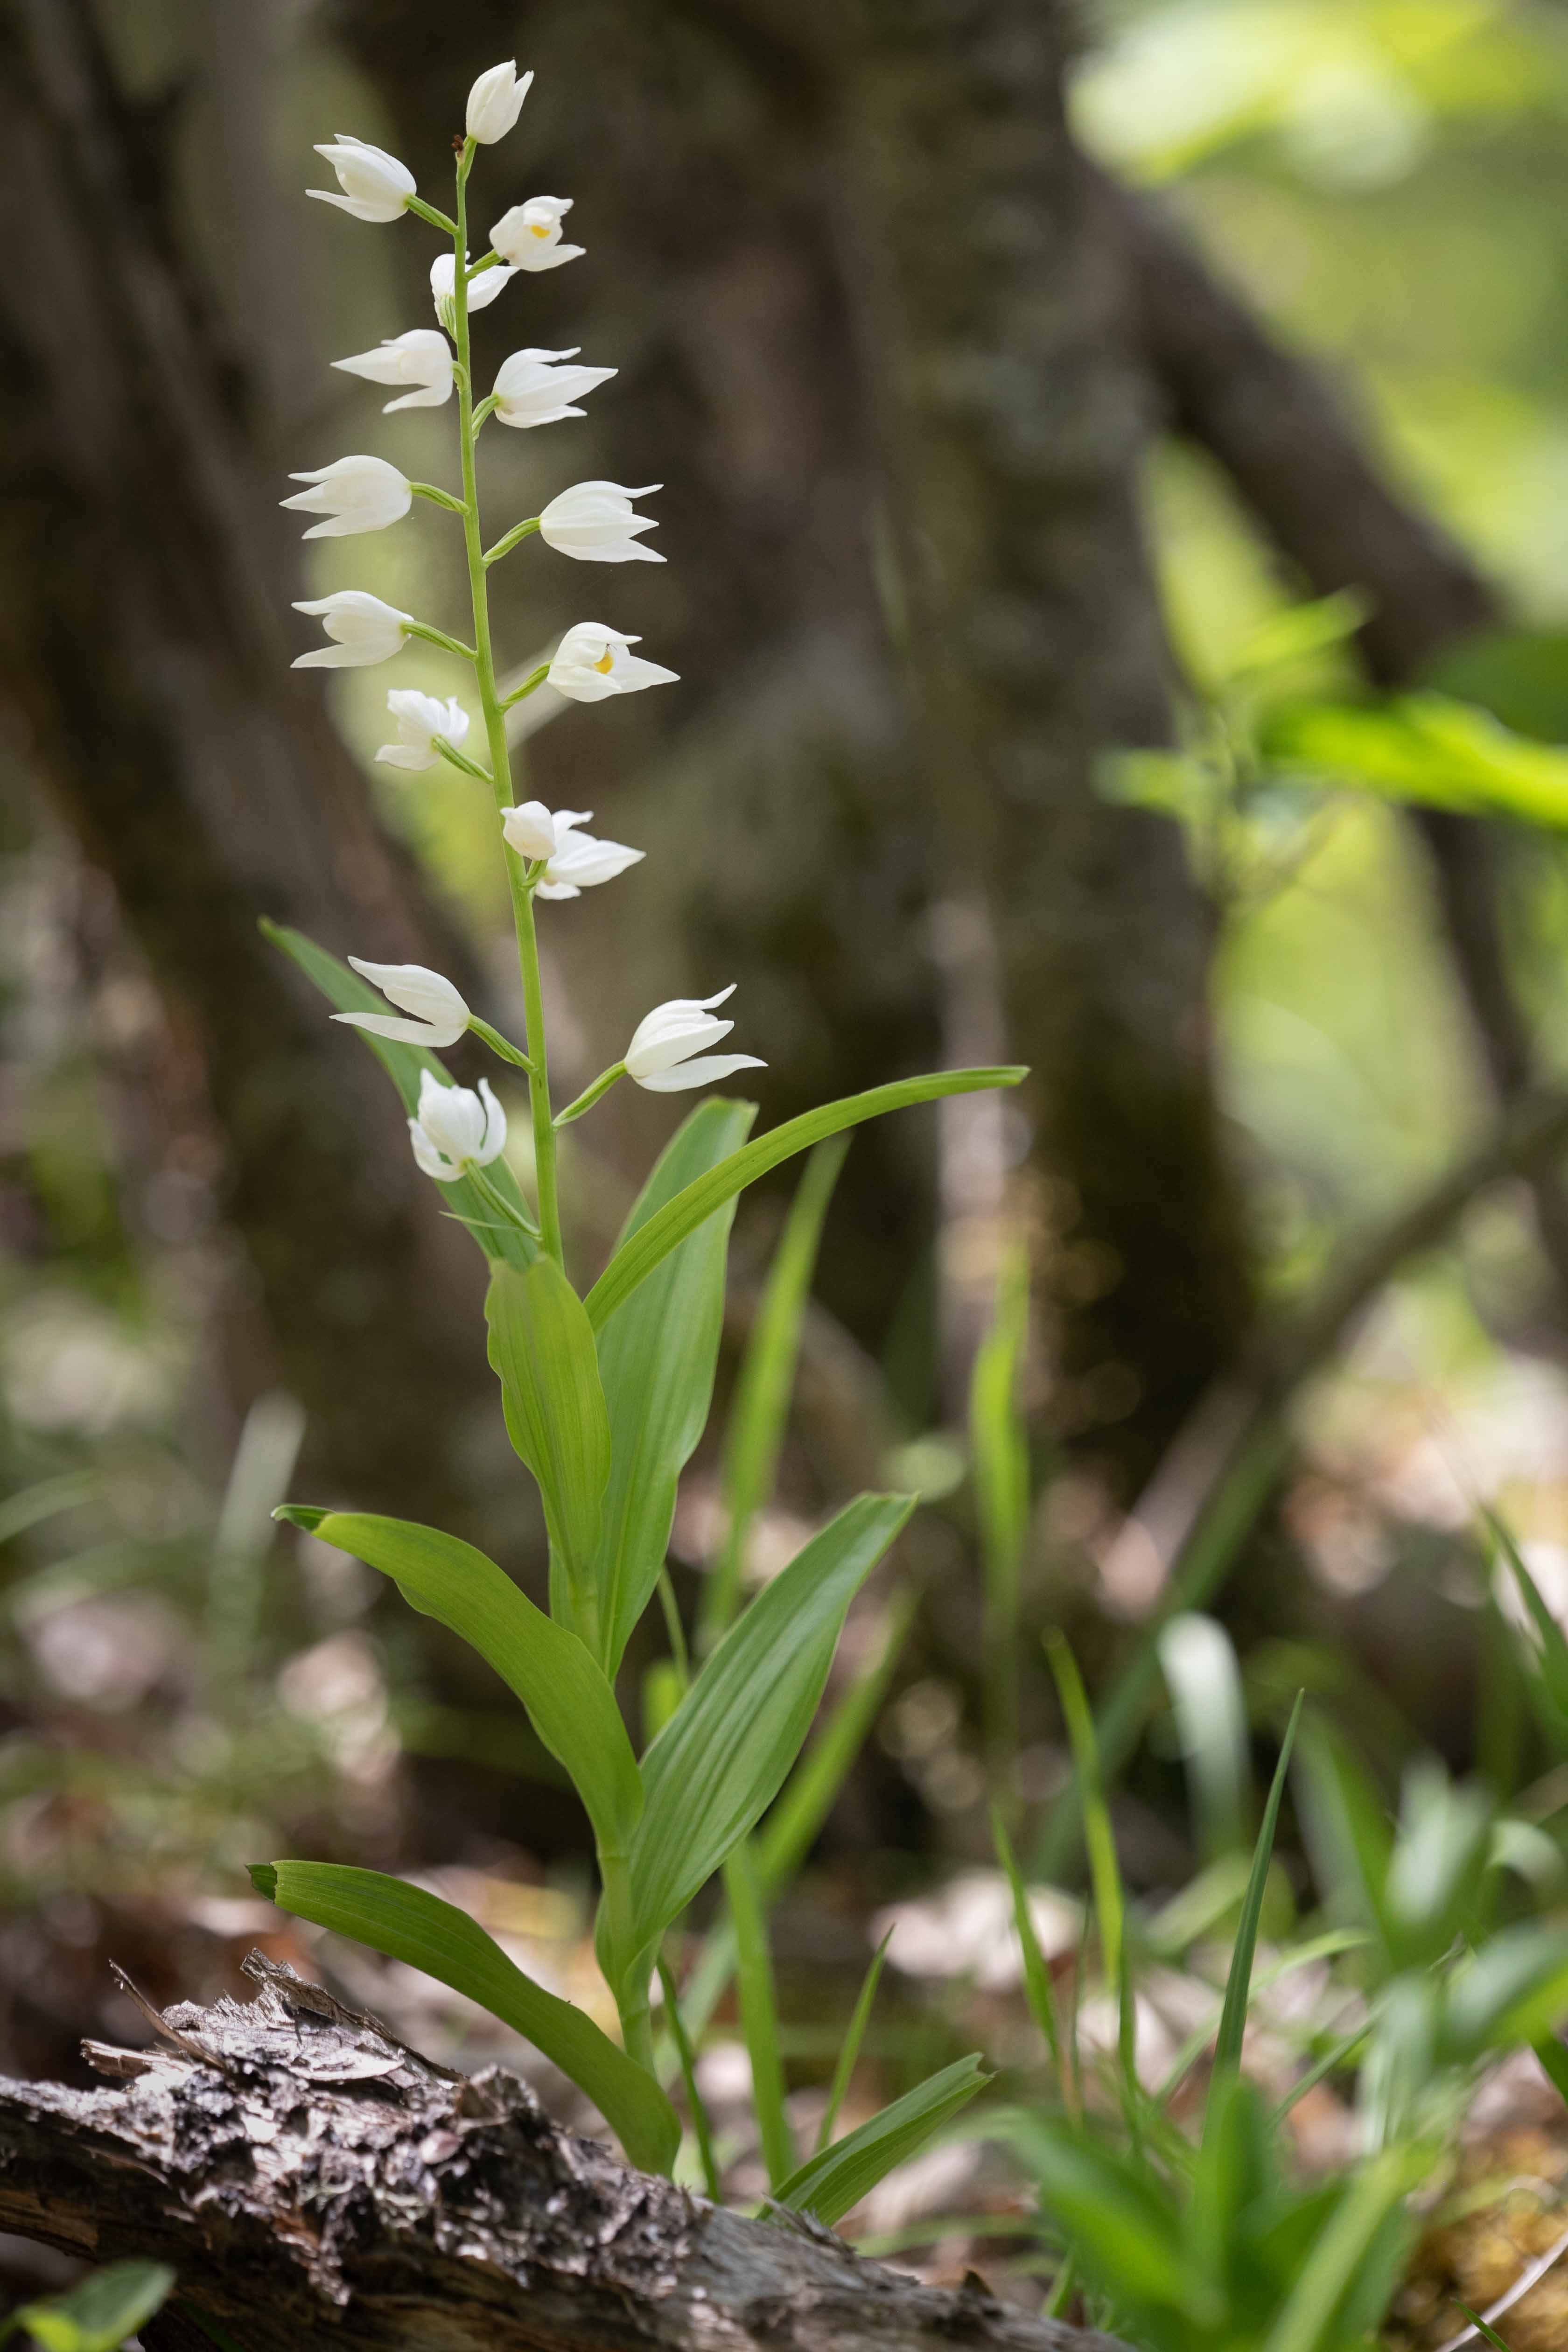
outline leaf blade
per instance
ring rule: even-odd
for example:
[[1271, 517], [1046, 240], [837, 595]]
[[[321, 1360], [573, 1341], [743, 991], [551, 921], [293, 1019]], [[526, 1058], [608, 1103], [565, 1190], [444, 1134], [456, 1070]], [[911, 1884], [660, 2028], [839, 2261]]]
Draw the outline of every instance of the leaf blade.
[[777, 2200], [795, 2210], [807, 2211], [831, 2228], [898, 2165], [911, 2157], [990, 2080], [974, 2053], [934, 2074], [797, 2169], [776, 2190]]
[[635, 2164], [667, 2171], [679, 2147], [679, 2124], [663, 2091], [585, 2013], [527, 1978], [473, 1918], [428, 1892], [369, 1870], [287, 1859], [250, 1869], [258, 1890], [281, 1908], [410, 1965], [478, 2002], [534, 2045], [566, 2074], [603, 2113]]
[[501, 1264], [494, 1267], [486, 1300], [489, 1360], [501, 1383], [507, 1429], [514, 1448], [540, 1484], [552, 1553], [563, 1569], [579, 1631], [597, 1652], [597, 1596], [592, 1577], [611, 1464], [609, 1421], [593, 1335], [581, 1301], [554, 1258], [541, 1255], [526, 1270]]
[[584, 1301], [591, 1320], [597, 1328], [679, 1243], [726, 1200], [796, 1153], [847, 1129], [892, 1110], [953, 1095], [1016, 1085], [1027, 1074], [1022, 1066], [1011, 1066], [939, 1073], [891, 1083], [800, 1115], [751, 1142], [667, 1203], [612, 1259]]

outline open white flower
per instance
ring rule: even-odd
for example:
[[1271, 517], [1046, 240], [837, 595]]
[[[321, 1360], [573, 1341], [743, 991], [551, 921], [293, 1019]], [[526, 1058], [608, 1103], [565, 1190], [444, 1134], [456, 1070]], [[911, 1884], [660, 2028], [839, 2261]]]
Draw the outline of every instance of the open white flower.
[[754, 1055], [707, 1055], [702, 1049], [727, 1035], [734, 1026], [733, 1021], [713, 1019], [711, 1008], [724, 1003], [734, 992], [734, 983], [708, 1000], [671, 1000], [655, 1008], [639, 1024], [624, 1055], [626, 1073], [646, 1090], [663, 1092], [680, 1091], [717, 1082], [742, 1068], [767, 1066]]
[[414, 176], [399, 160], [382, 150], [346, 134], [338, 134], [335, 143], [318, 144], [314, 151], [329, 161], [343, 193], [309, 189], [308, 195], [342, 208], [363, 221], [385, 224], [401, 216], [416, 187]]
[[660, 483], [630, 489], [612, 482], [595, 480], [576, 484], [548, 502], [539, 519], [540, 534], [553, 550], [580, 560], [619, 562], [630, 560], [666, 561], [658, 552], [637, 543], [637, 535], [658, 526], [654, 519], [636, 516], [632, 500], [662, 488]]
[[423, 1074], [416, 1117], [407, 1122], [416, 1160], [422, 1171], [439, 1181], [451, 1182], [497, 1159], [504, 1148], [507, 1135], [506, 1115], [485, 1078], [480, 1080], [478, 1092], [455, 1086], [445, 1086], [427, 1069]]
[[474, 81], [468, 99], [466, 122], [468, 135], [481, 143], [495, 143], [514, 127], [534, 76], [531, 69], [519, 79], [513, 58], [487, 70]]
[[679, 674], [631, 654], [627, 649], [641, 639], [594, 623], [580, 623], [569, 629], [562, 639], [547, 672], [548, 683], [567, 698], [586, 703], [676, 680]]
[[489, 231], [491, 247], [515, 268], [531, 272], [548, 270], [582, 255], [586, 248], [562, 243], [563, 215], [571, 209], [574, 200], [545, 195], [533, 197], [509, 209]]
[[586, 414], [581, 407], [571, 404], [618, 373], [616, 369], [563, 365], [576, 357], [579, 346], [558, 352], [531, 347], [510, 354], [502, 363], [492, 386], [500, 422], [515, 427], [528, 428]]
[[382, 385], [411, 384], [417, 388], [384, 404], [383, 414], [414, 405], [437, 405], [446, 403], [453, 389], [453, 358], [447, 337], [434, 328], [411, 330], [397, 337], [384, 340], [377, 349], [331, 362], [333, 367]]
[[386, 1038], [434, 1049], [448, 1047], [467, 1032], [469, 1009], [455, 986], [442, 975], [418, 965], [382, 965], [350, 957], [350, 965], [413, 1018], [354, 1012], [332, 1013], [332, 1019]]
[[[448, 335], [456, 338], [455, 282], [455, 256], [450, 253], [441, 253], [433, 261], [429, 275], [431, 290], [437, 320]], [[467, 307], [469, 316], [492, 303], [517, 272], [515, 268], [492, 266], [467, 282]]]
[[334, 593], [321, 599], [294, 602], [294, 610], [321, 617], [327, 636], [336, 642], [298, 656], [291, 667], [364, 667], [390, 658], [401, 650], [414, 618], [366, 592], [351, 590]]
[[279, 502], [283, 508], [328, 517], [304, 532], [305, 539], [361, 533], [384, 528], [408, 513], [413, 497], [407, 478], [392, 464], [371, 455], [348, 456], [322, 468], [291, 474], [289, 478], [313, 486]]
[[387, 695], [387, 707], [395, 722], [399, 741], [381, 746], [374, 756], [378, 761], [407, 771], [420, 772], [437, 765], [440, 757], [434, 740], [439, 736], [455, 747], [461, 745], [469, 729], [469, 716], [454, 696], [445, 701], [416, 689], [394, 689]]
[[526, 860], [548, 860], [536, 891], [541, 898], [554, 900], [575, 898], [583, 889], [608, 882], [643, 858], [645, 852], [581, 832], [579, 828], [592, 821], [593, 812], [552, 811], [535, 800], [503, 811], [500, 817], [507, 844]]

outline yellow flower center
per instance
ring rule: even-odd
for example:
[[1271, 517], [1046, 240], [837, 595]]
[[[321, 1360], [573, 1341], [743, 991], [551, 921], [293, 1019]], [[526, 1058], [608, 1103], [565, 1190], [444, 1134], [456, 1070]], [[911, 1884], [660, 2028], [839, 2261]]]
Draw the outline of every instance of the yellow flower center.
[[607, 675], [611, 673], [614, 666], [614, 648], [606, 646], [603, 656], [593, 667], [598, 673]]
[[551, 233], [549, 224], [534, 223], [529, 225], [530, 231], [536, 238], [544, 239], [548, 237]]

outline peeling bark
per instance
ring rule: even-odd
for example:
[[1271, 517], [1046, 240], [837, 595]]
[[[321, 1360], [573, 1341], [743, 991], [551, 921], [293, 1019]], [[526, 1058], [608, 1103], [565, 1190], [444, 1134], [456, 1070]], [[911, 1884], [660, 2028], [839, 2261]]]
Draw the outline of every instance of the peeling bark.
[[[179, 2299], [229, 2331], [247, 2352], [298, 2352], [300, 2344], [541, 2352], [624, 2352], [630, 2346], [767, 2352], [1121, 2352], [1109, 2337], [1028, 2315], [973, 2284], [956, 2293], [927, 2287], [860, 2258], [816, 2226], [753, 2222], [626, 2168], [601, 2147], [554, 2126], [522, 2083], [498, 2067], [466, 2080], [411, 2052], [384, 2025], [255, 1953], [244, 1966], [261, 1989], [256, 2000], [150, 2013], [161, 2041], [141, 2053], [85, 2044], [85, 2054], [114, 2087], [85, 2092], [0, 2081], [0, 2228], [93, 2261], [131, 2253], [167, 2260], [180, 2272]], [[182, 2341], [178, 2304], [163, 2332]]]

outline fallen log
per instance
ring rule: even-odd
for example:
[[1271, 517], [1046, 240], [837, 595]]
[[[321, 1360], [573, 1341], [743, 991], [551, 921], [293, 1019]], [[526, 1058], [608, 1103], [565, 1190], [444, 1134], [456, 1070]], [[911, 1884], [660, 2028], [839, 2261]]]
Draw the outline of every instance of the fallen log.
[[976, 2279], [957, 2291], [931, 2288], [867, 2260], [816, 2225], [750, 2220], [625, 2166], [604, 2147], [554, 2125], [524, 2083], [496, 2066], [466, 2079], [411, 2051], [382, 2022], [254, 1952], [243, 1966], [260, 1989], [253, 2000], [145, 2011], [160, 2039], [143, 2051], [83, 2046], [112, 2087], [89, 2090], [0, 2080], [0, 2229], [95, 2262], [134, 2253], [166, 2261], [179, 2271], [179, 2305], [147, 2333], [169, 2344], [203, 2340], [179, 2321], [181, 2305], [251, 2352], [299, 2352], [301, 2345], [527, 2352], [1121, 2352], [1109, 2337], [1031, 2315], [992, 2296]]

